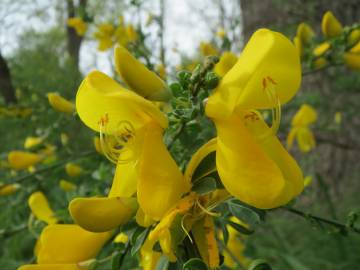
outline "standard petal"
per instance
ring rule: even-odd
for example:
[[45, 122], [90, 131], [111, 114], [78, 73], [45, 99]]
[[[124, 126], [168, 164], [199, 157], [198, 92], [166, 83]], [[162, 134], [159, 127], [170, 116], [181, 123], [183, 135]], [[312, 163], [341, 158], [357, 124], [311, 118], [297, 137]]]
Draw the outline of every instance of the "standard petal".
[[86, 230], [93, 232], [104, 232], [109, 231], [128, 221], [134, 213], [136, 209], [136, 198], [105, 197], [99, 198], [95, 197], [93, 198], [77, 198], [71, 201], [69, 205], [69, 210], [72, 217], [77, 224]]
[[322, 25], [321, 25], [324, 36], [331, 38], [331, 37], [335, 37], [341, 34], [341, 33], [343, 29], [341, 24], [333, 14], [331, 11], [327, 11], [324, 15], [322, 19]]
[[168, 123], [166, 118], [158, 108], [151, 102], [146, 100], [135, 93], [123, 88], [115, 81], [103, 73], [97, 71], [93, 71], [84, 79], [78, 90], [76, 98], [76, 109], [82, 121], [89, 127], [96, 131], [100, 130], [100, 121], [106, 119], [106, 132], [111, 133], [117, 130], [118, 126], [121, 122], [128, 121], [136, 129], [144, 125], [146, 122], [154, 120], [158, 122], [161, 127], [166, 128]]
[[272, 108], [277, 106], [276, 96], [279, 98], [281, 103], [285, 103], [291, 99], [296, 93], [300, 85], [301, 77], [301, 66], [298, 52], [294, 45], [282, 34], [265, 29], [260, 29], [254, 33], [234, 66], [223, 78], [214, 92], [209, 98], [206, 107], [206, 114], [212, 118], [220, 118], [229, 117], [236, 106], [242, 107], [244, 109], [259, 109]]
[[150, 123], [147, 128], [144, 135], [144, 140], [142, 152], [139, 158], [139, 173], [137, 194], [139, 203], [144, 213], [148, 215], [154, 219], [158, 220], [180, 199], [182, 195], [190, 189], [190, 185], [184, 178], [180, 170], [164, 144], [162, 135], [163, 129], [155, 123]]
[[233, 115], [225, 120], [220, 120], [215, 122], [218, 134], [217, 144], [216, 161], [217, 166], [220, 177], [226, 189], [234, 196], [244, 202], [259, 208], [273, 208], [277, 206], [277, 199], [282, 193], [285, 187], [285, 181], [281, 171], [277, 165], [264, 151], [258, 143], [255, 138], [246, 127], [242, 119], [237, 115]]
[[315, 109], [311, 106], [307, 104], [303, 104], [294, 116], [291, 122], [292, 126], [305, 126], [314, 123], [317, 119], [317, 113]]
[[50, 207], [47, 199], [43, 193], [39, 191], [37, 192], [32, 193], [28, 200], [28, 204], [33, 214], [34, 214], [36, 218], [47, 223], [48, 224], [54, 224], [58, 222], [57, 217], [56, 219], [55, 214], [53, 211]]
[[38, 256], [37, 261], [40, 264], [57, 264], [66, 263], [68, 264], [82, 262], [96, 257], [98, 253], [111, 235], [111, 232], [95, 233], [84, 230], [80, 226], [72, 224], [56, 224], [47, 226], [42, 232], [40, 237], [41, 245]]
[[81, 270], [77, 264], [33, 264], [29, 265], [24, 265], [18, 268], [17, 270]]
[[132, 55], [122, 46], [117, 46], [115, 49], [115, 63], [116, 69], [125, 83], [134, 91], [145, 98], [156, 101], [164, 101], [169, 99], [170, 95], [169, 91], [166, 86], [163, 80], [153, 72], [151, 71], [143, 64]]

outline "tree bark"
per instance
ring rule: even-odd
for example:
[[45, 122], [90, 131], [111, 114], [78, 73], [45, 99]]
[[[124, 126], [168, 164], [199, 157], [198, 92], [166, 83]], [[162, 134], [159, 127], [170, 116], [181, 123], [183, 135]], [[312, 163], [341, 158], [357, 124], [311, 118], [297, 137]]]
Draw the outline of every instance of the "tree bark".
[[0, 88], [1, 94], [2, 94], [6, 104], [8, 105], [12, 103], [14, 104], [17, 103], [17, 99], [15, 94], [15, 90], [12, 84], [10, 71], [6, 61], [0, 52]]
[[[79, 36], [74, 29], [68, 26], [66, 26], [67, 36], [67, 49], [69, 54], [73, 61], [75, 66], [79, 69], [79, 58], [80, 48], [82, 43], [83, 37]], [[67, 0], [67, 12], [68, 18], [71, 18], [76, 16], [76, 9], [79, 8], [86, 10], [85, 9], [87, 2], [87, 0], [80, 0], [79, 5], [78, 7], [75, 6], [73, 0]]]

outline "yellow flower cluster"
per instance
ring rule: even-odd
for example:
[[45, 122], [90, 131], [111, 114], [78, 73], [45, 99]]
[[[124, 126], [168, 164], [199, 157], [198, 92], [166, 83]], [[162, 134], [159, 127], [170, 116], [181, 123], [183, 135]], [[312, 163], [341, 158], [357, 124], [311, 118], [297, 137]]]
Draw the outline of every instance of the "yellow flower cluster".
[[342, 58], [338, 60], [349, 68], [356, 70], [360, 70], [360, 29], [352, 27], [351, 30], [344, 30], [343, 26], [331, 11], [327, 11], [324, 15], [322, 19], [321, 27], [324, 38], [323, 42], [317, 45], [314, 43], [315, 34], [312, 28], [308, 24], [304, 23], [299, 24], [296, 35], [294, 39], [294, 43], [298, 50], [300, 56], [302, 59], [305, 55], [306, 48], [312, 48], [311, 55], [313, 62], [313, 67], [317, 69], [323, 68], [329, 65], [329, 60], [334, 64], [338, 64], [335, 60], [331, 53], [339, 45], [335, 45], [345, 37], [345, 50], [342, 51]]
[[94, 34], [95, 39], [98, 41], [98, 51], [105, 51], [111, 48], [115, 45], [118, 44], [126, 47], [128, 43], [135, 42], [137, 41], [138, 37], [136, 30], [132, 24], [125, 25], [122, 17], [119, 17], [119, 25], [114, 25], [110, 23], [102, 23], [97, 26], [97, 30]]

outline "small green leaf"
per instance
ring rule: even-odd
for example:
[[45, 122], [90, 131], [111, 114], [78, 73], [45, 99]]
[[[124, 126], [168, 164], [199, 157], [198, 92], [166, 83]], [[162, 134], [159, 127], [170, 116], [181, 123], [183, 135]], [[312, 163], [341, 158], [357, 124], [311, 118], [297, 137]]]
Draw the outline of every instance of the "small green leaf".
[[145, 241], [146, 238], [150, 230], [150, 228], [146, 228], [136, 239], [136, 240], [131, 250], [131, 254], [132, 256], [137, 253]]
[[254, 233], [254, 231], [247, 228], [246, 227], [234, 222], [233, 222], [229, 220], [227, 221], [229, 225], [240, 233], [242, 234], [249, 235], [253, 233]]
[[197, 258], [193, 258], [189, 260], [183, 265], [183, 270], [207, 270], [208, 268], [207, 266], [201, 259]]
[[216, 170], [216, 155], [215, 151], [214, 151], [210, 153], [204, 158], [203, 159], [195, 170], [193, 174], [192, 179], [193, 182], [200, 178], [201, 178], [207, 175]]
[[164, 255], [162, 255], [159, 259], [156, 266], [156, 270], [166, 270], [168, 269], [169, 261], [168, 257]]
[[112, 261], [112, 268], [110, 269], [114, 270], [118, 270], [120, 268], [120, 264], [122, 256], [123, 255], [119, 252], [115, 252], [117, 253], [114, 256], [113, 254]]
[[228, 203], [230, 211], [234, 216], [248, 224], [253, 225], [259, 224], [260, 222], [264, 220], [265, 215], [265, 211], [248, 206], [236, 200], [233, 200]]
[[259, 259], [252, 261], [252, 262], [249, 266], [248, 270], [272, 270], [271, 266], [268, 264], [266, 260], [260, 259]]
[[214, 178], [210, 177], [205, 177], [200, 179], [195, 182], [192, 188], [192, 190], [201, 195], [204, 195], [209, 193], [215, 190], [217, 186], [216, 184], [216, 180]]

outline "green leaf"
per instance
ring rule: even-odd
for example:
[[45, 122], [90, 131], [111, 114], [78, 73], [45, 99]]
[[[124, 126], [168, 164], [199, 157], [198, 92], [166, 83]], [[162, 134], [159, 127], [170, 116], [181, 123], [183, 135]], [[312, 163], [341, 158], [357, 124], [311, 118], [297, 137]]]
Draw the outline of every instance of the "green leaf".
[[192, 188], [192, 190], [201, 195], [204, 195], [209, 193], [213, 191], [217, 188], [216, 180], [214, 178], [210, 177], [205, 177], [201, 179], [196, 181], [194, 184]]
[[207, 270], [208, 268], [207, 266], [201, 259], [197, 258], [193, 258], [189, 260], [183, 265], [183, 270]]
[[216, 169], [216, 155], [215, 151], [214, 151], [210, 153], [204, 158], [203, 159], [195, 170], [192, 177], [192, 182], [196, 181], [196, 180], [205, 176], [215, 171]]
[[249, 266], [248, 270], [272, 270], [271, 266], [268, 264], [266, 260], [260, 259], [259, 259], [252, 261], [252, 262]]
[[112, 266], [111, 270], [116, 270], [120, 269], [122, 254], [118, 252], [112, 257]]
[[169, 261], [168, 257], [164, 255], [162, 255], [159, 259], [158, 261], [155, 269], [158, 270], [166, 270], [168, 269]]
[[146, 238], [150, 230], [150, 228], [146, 228], [136, 239], [136, 240], [131, 250], [131, 254], [132, 256], [139, 251], [139, 250], [145, 241]]
[[254, 233], [254, 231], [250, 229], [246, 228], [246, 227], [239, 224], [231, 221], [229, 220], [227, 221], [226, 221], [229, 225], [240, 233], [242, 234], [249, 235], [253, 233]]
[[248, 224], [253, 225], [259, 224], [260, 222], [264, 220], [265, 215], [265, 211], [248, 206], [236, 200], [232, 200], [228, 203], [230, 211], [234, 216]]

